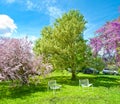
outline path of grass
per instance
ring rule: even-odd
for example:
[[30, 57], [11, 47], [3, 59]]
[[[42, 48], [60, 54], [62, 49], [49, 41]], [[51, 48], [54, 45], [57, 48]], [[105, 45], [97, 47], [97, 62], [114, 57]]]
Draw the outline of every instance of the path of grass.
[[[78, 74], [78, 78], [74, 81], [71, 81], [70, 76], [71, 75], [67, 73], [63, 74], [56, 72], [55, 72], [51, 74], [52, 75], [46, 78], [47, 79], [42, 79], [40, 84], [36, 85], [36, 86], [31, 84], [30, 86], [16, 87], [11, 87], [10, 88], [9, 83], [0, 83], [0, 104], [119, 104], [120, 102], [120, 76], [98, 75], [97, 76], [91, 75]], [[51, 79], [56, 79], [58, 83], [62, 85], [62, 89], [54, 94], [53, 93], [52, 91], [47, 91], [47, 82]], [[94, 88], [89, 90], [83, 91], [81, 87], [78, 86], [78, 79], [80, 79], [81, 78], [89, 78], [90, 82], [93, 83]]]

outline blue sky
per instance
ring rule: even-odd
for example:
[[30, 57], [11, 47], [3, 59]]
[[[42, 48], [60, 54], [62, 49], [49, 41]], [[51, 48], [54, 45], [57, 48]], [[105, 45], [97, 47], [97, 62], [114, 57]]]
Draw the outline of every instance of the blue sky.
[[120, 14], [119, 9], [120, 4], [120, 0], [0, 0], [0, 36], [5, 36], [10, 37], [21, 38], [27, 36], [28, 36], [29, 39], [33, 41], [39, 37], [40, 37], [40, 33], [41, 29], [45, 26], [50, 25], [54, 22], [55, 18], [56, 18], [60, 17], [63, 13], [67, 12], [71, 9], [76, 9], [80, 11], [84, 16], [87, 22], [88, 22], [86, 25], [87, 28], [84, 34], [85, 39], [88, 39], [94, 36], [94, 32], [99, 28], [107, 22], [105, 21], [110, 21], [119, 17]]

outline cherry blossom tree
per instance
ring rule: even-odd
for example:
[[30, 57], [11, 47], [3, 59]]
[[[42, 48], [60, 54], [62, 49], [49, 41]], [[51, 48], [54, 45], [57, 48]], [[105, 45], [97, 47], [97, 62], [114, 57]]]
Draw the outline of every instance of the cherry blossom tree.
[[18, 80], [23, 84], [27, 84], [29, 80], [29, 77], [35, 75], [45, 75], [51, 71], [52, 69], [52, 65], [46, 62], [45, 64], [42, 55], [38, 56], [39, 57], [34, 56], [34, 54], [32, 50], [31, 42], [28, 41], [27, 38], [20, 39], [10, 38], [2, 38], [1, 36], [0, 41], [0, 80], [10, 80], [15, 81], [13, 80]]
[[115, 61], [118, 65], [120, 61], [120, 18], [118, 18], [118, 19], [108, 22], [98, 30], [97, 29], [96, 34], [98, 35], [90, 40], [90, 44], [92, 48], [95, 55], [96, 55], [101, 51], [103, 52], [103, 56], [106, 57], [110, 57], [108, 58], [113, 57], [115, 58]]

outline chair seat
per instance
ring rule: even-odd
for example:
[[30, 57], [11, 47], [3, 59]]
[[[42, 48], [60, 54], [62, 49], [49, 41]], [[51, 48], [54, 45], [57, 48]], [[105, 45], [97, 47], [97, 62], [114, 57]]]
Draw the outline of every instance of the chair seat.
[[89, 87], [93, 85], [91, 84], [87, 84], [89, 85], [80, 85], [83, 87]]
[[61, 88], [61, 85], [57, 85], [53, 86], [50, 86], [50, 89], [56, 90]]

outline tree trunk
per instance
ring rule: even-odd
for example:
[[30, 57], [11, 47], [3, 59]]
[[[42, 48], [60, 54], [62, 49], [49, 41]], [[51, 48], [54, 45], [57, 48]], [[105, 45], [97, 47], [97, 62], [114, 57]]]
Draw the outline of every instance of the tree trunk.
[[28, 83], [28, 76], [27, 75], [25, 76], [23, 75], [21, 79], [22, 79], [21, 84], [23, 85], [27, 85]]
[[75, 80], [76, 79], [76, 75], [75, 70], [72, 70], [72, 76], [71, 80]]

